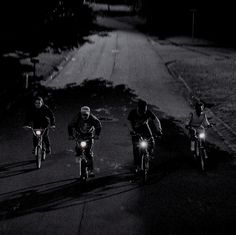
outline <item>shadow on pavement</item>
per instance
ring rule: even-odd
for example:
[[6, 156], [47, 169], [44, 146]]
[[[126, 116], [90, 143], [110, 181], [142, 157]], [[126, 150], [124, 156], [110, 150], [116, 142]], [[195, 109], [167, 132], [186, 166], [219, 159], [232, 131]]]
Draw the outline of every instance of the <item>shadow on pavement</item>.
[[[137, 187], [130, 184], [130, 180], [133, 176], [128, 173], [120, 173], [122, 174], [111, 175], [98, 178], [90, 180], [85, 184], [81, 184], [79, 180], [72, 179], [61, 181], [48, 183], [43, 185], [38, 185], [13, 192], [11, 192], [0, 195], [3, 198], [0, 203], [1, 210], [0, 215], [0, 220], [4, 220], [29, 214], [37, 212], [55, 210], [82, 204], [85, 202], [89, 202], [99, 200], [110, 197], [135, 189]], [[121, 185], [120, 183], [124, 183], [128, 181], [128, 184]], [[96, 192], [92, 191], [96, 190]]]
[[28, 166], [36, 163], [35, 162], [34, 160], [26, 160], [28, 161], [14, 162], [16, 163], [1, 164], [0, 167], [0, 179], [2, 178], [6, 178], [16, 176], [21, 174], [28, 173], [35, 170], [36, 169], [35, 164], [33, 168], [27, 169], [22, 169], [22, 167]]
[[[133, 176], [127, 166], [126, 169], [127, 173], [123, 171], [115, 175], [113, 174], [89, 180], [85, 186], [80, 184], [79, 180], [71, 179], [39, 185], [7, 193], [1, 194], [0, 205], [1, 209], [0, 216], [0, 220], [5, 220], [37, 212], [56, 210], [106, 198], [118, 195], [141, 187], [137, 184], [132, 182]], [[95, 109], [99, 107], [110, 109], [116, 107], [116, 115], [127, 115], [130, 109], [136, 107], [138, 98], [133, 91], [124, 85], [120, 85], [114, 86], [112, 82], [100, 78], [92, 80], [86, 80], [79, 86], [72, 84], [64, 89], [48, 89], [44, 87], [39, 87], [36, 95], [40, 95], [45, 99], [47, 104], [56, 108], [59, 106], [64, 110], [68, 105], [77, 106], [85, 103]], [[156, 158], [153, 163], [151, 174], [151, 180], [147, 186], [149, 190], [153, 190], [167, 178], [176, 173], [183, 175], [190, 174], [190, 178], [184, 177], [187, 181], [191, 179], [196, 180], [193, 175], [193, 172], [198, 172], [197, 168], [191, 157], [189, 150], [189, 142], [188, 138], [176, 120], [172, 118], [164, 116], [156, 106], [154, 111], [161, 120], [164, 135], [158, 144], [158, 149], [156, 154]], [[220, 168], [220, 173], [216, 174], [223, 174], [227, 175], [227, 170], [231, 170], [236, 168], [228, 164], [231, 160], [231, 156], [215, 147], [209, 145], [209, 157], [211, 164], [210, 173], [215, 173], [217, 168]], [[15, 163], [0, 166], [2, 172], [23, 165], [31, 164], [31, 162]], [[200, 174], [196, 173], [199, 182], [212, 179], [207, 175], [199, 178]], [[155, 199], [152, 205], [157, 205]]]

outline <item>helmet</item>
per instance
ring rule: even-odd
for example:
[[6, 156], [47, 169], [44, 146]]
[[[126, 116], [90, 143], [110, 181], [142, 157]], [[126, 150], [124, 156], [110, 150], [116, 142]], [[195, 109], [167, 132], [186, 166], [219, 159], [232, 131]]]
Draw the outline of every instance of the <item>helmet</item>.
[[81, 113], [89, 113], [90, 115], [90, 108], [88, 106], [84, 106], [82, 107], [81, 108]]

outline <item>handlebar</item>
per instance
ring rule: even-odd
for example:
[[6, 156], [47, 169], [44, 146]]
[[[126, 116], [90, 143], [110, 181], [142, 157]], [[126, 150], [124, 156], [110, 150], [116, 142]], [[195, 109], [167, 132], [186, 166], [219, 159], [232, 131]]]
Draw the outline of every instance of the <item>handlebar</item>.
[[204, 126], [200, 127], [202, 126], [198, 127], [194, 127], [190, 125], [186, 125], [185, 128], [187, 129], [191, 129], [195, 130], [200, 128], [209, 129], [207, 128], [211, 128], [216, 125], [213, 123], [209, 123], [211, 124], [205, 127]]
[[[143, 136], [139, 134], [134, 131], [130, 131], [130, 135], [133, 136], [135, 136], [141, 139], [146, 139], [144, 138], [143, 137]], [[161, 138], [163, 134], [161, 133], [158, 135], [151, 136], [148, 140], [147, 138], [146, 141], [150, 141], [152, 138], [156, 139], [160, 139]]]
[[49, 129], [54, 129], [57, 127], [53, 126], [42, 128], [34, 128], [30, 126], [23, 126], [24, 129], [29, 129], [33, 130], [40, 129], [45, 129], [43, 130], [47, 129], [51, 128]]
[[[144, 138], [142, 136], [134, 131], [130, 131], [130, 135], [133, 136], [141, 137]], [[163, 135], [163, 133], [161, 132], [151, 137], [152, 139], [152, 137], [157, 138], [161, 138]]]
[[34, 129], [30, 126], [23, 126], [24, 129]]
[[69, 140], [80, 140], [87, 141], [92, 139], [96, 139], [96, 140], [100, 138], [94, 136], [92, 137], [87, 138], [89, 137], [86, 138], [83, 138], [79, 136], [75, 137], [77, 136], [69, 136]]

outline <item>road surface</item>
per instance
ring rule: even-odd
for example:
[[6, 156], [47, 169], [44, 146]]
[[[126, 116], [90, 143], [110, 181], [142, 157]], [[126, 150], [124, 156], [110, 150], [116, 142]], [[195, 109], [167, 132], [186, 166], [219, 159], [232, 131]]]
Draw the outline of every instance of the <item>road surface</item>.
[[[131, 25], [114, 20], [102, 18], [99, 23], [117, 28], [106, 34], [94, 35], [89, 38], [89, 42], [79, 49], [59, 74], [52, 80], [46, 82], [46, 93], [52, 97], [58, 129], [50, 134], [54, 153], [43, 162], [42, 169], [36, 171], [34, 159], [31, 155], [31, 133], [22, 129], [22, 114], [20, 110], [6, 119], [1, 127], [0, 142], [1, 157], [0, 172], [0, 234], [6, 234], [141, 234], [209, 234], [224, 233], [234, 227], [234, 220], [236, 213], [235, 167], [227, 153], [210, 146], [209, 151], [211, 166], [206, 174], [202, 174], [191, 159], [187, 148], [188, 142], [186, 135], [176, 123], [182, 121], [190, 111], [188, 104], [179, 92], [179, 85], [169, 74], [158, 52], [144, 35], [136, 31]], [[155, 113], [160, 117], [165, 135], [159, 145], [158, 153], [153, 165], [150, 182], [144, 186], [134, 179], [132, 172], [132, 149], [126, 117], [130, 109], [134, 107], [135, 96], [132, 89], [137, 96], [147, 100]], [[67, 140], [67, 124], [81, 106], [86, 104], [92, 107], [93, 112], [101, 118], [103, 127], [100, 139], [95, 143], [95, 178], [88, 181], [86, 187], [82, 187], [78, 180], [78, 167], [75, 163], [74, 154], [74, 143]], [[84, 86], [77, 86], [83, 82]]]

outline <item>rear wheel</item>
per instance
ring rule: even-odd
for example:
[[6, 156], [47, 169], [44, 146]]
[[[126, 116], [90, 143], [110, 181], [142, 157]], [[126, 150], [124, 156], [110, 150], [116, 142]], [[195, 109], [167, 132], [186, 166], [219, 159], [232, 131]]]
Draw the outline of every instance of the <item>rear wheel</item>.
[[43, 154], [41, 147], [38, 146], [36, 149], [37, 154], [36, 155], [36, 165], [39, 170], [41, 167], [42, 154]]

